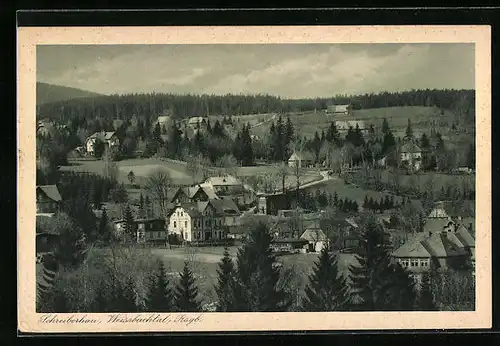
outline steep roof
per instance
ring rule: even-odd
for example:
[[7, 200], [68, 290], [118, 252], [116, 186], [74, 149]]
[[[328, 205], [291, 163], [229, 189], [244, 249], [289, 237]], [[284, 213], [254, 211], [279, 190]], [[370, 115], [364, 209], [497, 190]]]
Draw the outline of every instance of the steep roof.
[[312, 153], [308, 151], [294, 151], [290, 157], [289, 160], [295, 161], [296, 160], [314, 160], [314, 157]]
[[311, 242], [318, 241], [326, 241], [327, 237], [323, 230], [319, 228], [307, 228], [301, 236], [300, 238], [307, 240]]
[[217, 214], [222, 215], [240, 215], [240, 211], [239, 209], [232, 199], [228, 198], [223, 198], [225, 199], [213, 199], [209, 200], [209, 202], [215, 209]]
[[193, 187], [190, 191], [190, 195], [189, 198], [193, 198], [196, 193], [201, 189], [206, 194], [209, 199], [218, 199], [218, 197], [214, 190], [213, 185], [205, 183]]
[[404, 143], [401, 147], [400, 153], [415, 153], [422, 152], [422, 150], [416, 144], [411, 141]]
[[350, 105], [331, 105], [327, 107], [329, 108], [327, 109], [332, 110], [335, 112], [345, 112], [349, 110]]
[[447, 218], [428, 218], [425, 223], [424, 226], [424, 232], [429, 235], [429, 232], [434, 233], [438, 233], [444, 230], [445, 227], [449, 225], [449, 223], [455, 223]]
[[408, 242], [403, 245], [393, 252], [392, 256], [401, 258], [404, 257], [413, 257], [426, 258], [431, 257], [431, 253], [429, 251], [422, 243], [421, 239], [417, 239], [412, 242]]
[[422, 233], [416, 235], [413, 241], [408, 242], [400, 247], [392, 253], [392, 256], [401, 258], [406, 257], [410, 258], [413, 257], [450, 257], [467, 255], [467, 251], [463, 247], [461, 243], [453, 232], [449, 232], [445, 233], [441, 232], [427, 237], [425, 233]]
[[463, 225], [459, 225], [455, 234], [456, 236], [464, 246], [470, 247], [474, 247], [475, 245], [475, 238], [473, 234]]
[[58, 189], [56, 185], [39, 185], [38, 187], [37, 185], [37, 190], [42, 191], [46, 196], [54, 201], [58, 202], [62, 200], [61, 196]]
[[464, 248], [460, 247], [454, 243], [448, 238], [448, 234], [438, 233], [440, 234], [434, 234], [422, 241], [422, 245], [426, 248], [433, 257], [452, 257], [457, 256], [468, 255]]
[[100, 140], [108, 140], [112, 138], [115, 134], [115, 132], [113, 131], [106, 132], [102, 131], [98, 131], [100, 132], [96, 132], [89, 137], [89, 139], [92, 138], [96, 138]]
[[188, 123], [191, 124], [195, 124], [200, 123], [205, 119], [202, 117], [191, 117], [190, 119], [189, 117]]

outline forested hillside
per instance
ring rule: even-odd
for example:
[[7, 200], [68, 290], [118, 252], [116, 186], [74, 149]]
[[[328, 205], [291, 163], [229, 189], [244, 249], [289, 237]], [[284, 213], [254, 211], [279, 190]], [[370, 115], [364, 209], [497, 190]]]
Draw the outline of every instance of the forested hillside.
[[232, 116], [246, 114], [271, 113], [288, 113], [323, 109], [330, 104], [340, 104], [351, 103], [354, 109], [360, 109], [403, 106], [432, 106], [453, 111], [464, 123], [474, 123], [475, 94], [474, 90], [413, 90], [408, 92], [369, 94], [348, 96], [340, 95], [330, 98], [304, 99], [284, 99], [268, 95], [185, 95], [163, 94], [136, 94], [104, 96], [88, 98], [79, 98], [53, 103], [40, 105], [38, 117], [52, 117], [65, 122], [69, 121], [82, 125], [88, 121], [97, 121], [101, 127], [110, 128], [113, 119], [121, 119], [128, 121], [135, 115], [142, 118], [145, 124], [151, 123], [162, 111], [169, 110], [175, 118], [181, 119], [195, 116], [222, 115]]
[[79, 98], [92, 97], [101, 96], [100, 94], [79, 89], [39, 82], [37, 82], [36, 89], [36, 104], [39, 105], [56, 102], [66, 101]]

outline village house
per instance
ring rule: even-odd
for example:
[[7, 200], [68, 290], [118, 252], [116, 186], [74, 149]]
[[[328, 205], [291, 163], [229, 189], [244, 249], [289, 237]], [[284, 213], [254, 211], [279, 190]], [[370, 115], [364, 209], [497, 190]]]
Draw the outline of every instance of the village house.
[[160, 126], [161, 127], [167, 127], [170, 120], [173, 114], [174, 113], [170, 110], [165, 110], [159, 114], [156, 120], [152, 125], [154, 128], [158, 123]]
[[278, 238], [272, 240], [270, 246], [271, 251], [278, 253], [295, 253], [306, 252], [306, 248], [308, 245], [308, 240], [299, 238]]
[[56, 185], [41, 185], [36, 187], [36, 212], [37, 216], [51, 216], [59, 210], [62, 202], [62, 198]]
[[351, 105], [328, 105], [326, 111], [327, 114], [344, 115], [351, 115], [352, 113], [352, 109]]
[[49, 136], [53, 131], [54, 129], [54, 123], [48, 120], [39, 120], [37, 124], [36, 133], [38, 136], [45, 137]]
[[313, 154], [307, 151], [294, 151], [288, 160], [288, 166], [291, 167], [298, 167], [300, 168], [313, 167], [315, 159]]
[[455, 218], [450, 217], [443, 207], [444, 203], [437, 203], [435, 208], [429, 214], [427, 220], [424, 226], [424, 231], [416, 234], [406, 243], [393, 252], [392, 256], [394, 260], [409, 270], [418, 282], [421, 278], [421, 274], [430, 270], [431, 267], [438, 268], [446, 268], [459, 269], [469, 264], [475, 267], [475, 238], [473, 218], [464, 218], [459, 217]]
[[113, 148], [119, 146], [119, 140], [114, 131], [108, 132], [104, 131], [100, 131], [93, 134], [87, 138], [85, 145], [86, 150], [89, 155], [95, 155], [95, 146], [98, 141], [103, 143], [109, 148]]
[[113, 127], [115, 131], [117, 130], [125, 123], [123, 119], [114, 119], [112, 123]]
[[137, 243], [155, 244], [156, 245], [165, 244], [167, 240], [167, 231], [165, 225], [165, 219], [161, 218], [151, 218], [147, 219], [137, 219], [134, 221], [137, 226]]
[[202, 117], [192, 117], [188, 119], [188, 126], [193, 129], [198, 129], [198, 131], [201, 127], [201, 126], [206, 124], [206, 119]]
[[168, 233], [176, 235], [181, 239], [188, 242], [199, 241], [222, 240], [226, 238], [227, 232], [226, 227], [237, 224], [237, 220], [241, 213], [235, 203], [230, 199], [212, 199], [207, 201], [203, 201], [184, 203], [179, 203], [167, 214]]
[[408, 141], [402, 145], [400, 151], [400, 160], [402, 167], [407, 168], [411, 172], [415, 172], [420, 170], [422, 162], [422, 150], [412, 141]]
[[180, 187], [175, 194], [171, 200], [172, 203], [185, 203], [192, 202], [207, 201], [211, 199], [219, 199], [219, 196], [215, 192], [212, 185], [204, 183], [198, 185], [186, 187]]
[[328, 239], [326, 235], [321, 228], [307, 228], [301, 236], [300, 238], [308, 241], [308, 252], [319, 252], [328, 245]]

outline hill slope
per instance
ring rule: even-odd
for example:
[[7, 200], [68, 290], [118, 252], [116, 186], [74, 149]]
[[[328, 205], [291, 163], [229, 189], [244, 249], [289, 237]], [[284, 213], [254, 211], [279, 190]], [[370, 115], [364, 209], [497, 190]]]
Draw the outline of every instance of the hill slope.
[[103, 95], [96, 93], [87, 91], [75, 88], [62, 86], [39, 82], [37, 82], [36, 89], [36, 104], [39, 105], [54, 102], [64, 101], [77, 98], [94, 97]]

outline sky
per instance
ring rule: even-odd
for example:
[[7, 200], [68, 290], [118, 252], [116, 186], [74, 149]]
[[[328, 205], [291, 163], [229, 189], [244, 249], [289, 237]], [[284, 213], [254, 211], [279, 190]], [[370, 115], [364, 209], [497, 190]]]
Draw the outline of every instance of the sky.
[[104, 94], [118, 94], [150, 92], [184, 94], [269, 94], [287, 98], [331, 97], [340, 94], [354, 94], [402, 91], [411, 89], [434, 88], [474, 89], [474, 44], [440, 43], [436, 44], [313, 44], [173, 45], [49, 45], [37, 47], [37, 81], [76, 88]]

